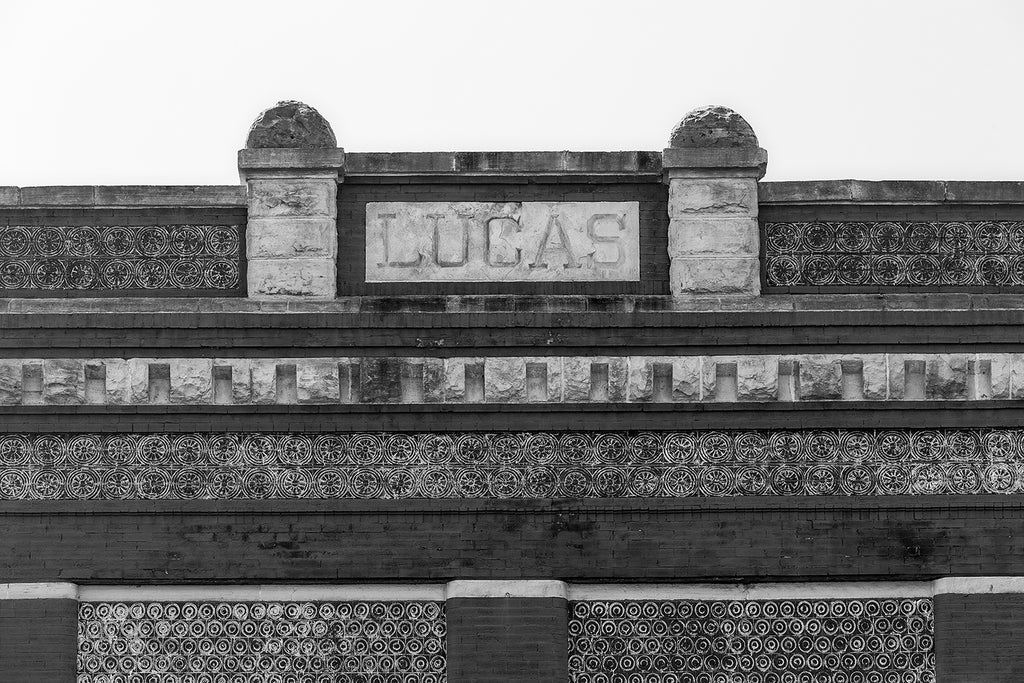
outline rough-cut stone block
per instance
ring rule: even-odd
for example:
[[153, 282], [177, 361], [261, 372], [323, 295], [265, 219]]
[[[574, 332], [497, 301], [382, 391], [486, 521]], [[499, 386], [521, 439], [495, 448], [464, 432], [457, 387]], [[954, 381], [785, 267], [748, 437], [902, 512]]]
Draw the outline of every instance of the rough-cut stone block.
[[670, 267], [671, 291], [676, 295], [699, 294], [731, 294], [756, 295], [760, 292], [760, 263], [757, 257], [743, 258], [693, 257], [689, 258], [673, 258]]
[[525, 401], [526, 371], [526, 360], [522, 358], [486, 358], [485, 363], [485, 398], [486, 402], [516, 403]]
[[[864, 388], [864, 400], [885, 400], [890, 397], [888, 380], [887, 359], [886, 354], [865, 354], [867, 355], [848, 356], [848, 358], [856, 358], [862, 360], [863, 365], [862, 369]], [[900, 382], [900, 396], [902, 396], [902, 374]], [[902, 373], [902, 360], [900, 366], [900, 372]]]
[[446, 382], [445, 363], [443, 359], [427, 358], [423, 360], [423, 397], [425, 402], [430, 403], [438, 403], [445, 401], [445, 386]]
[[298, 296], [324, 298], [334, 298], [336, 291], [336, 261], [332, 259], [249, 259], [247, 274], [249, 297], [285, 297]]
[[670, 258], [704, 254], [731, 254], [745, 256], [757, 256], [759, 249], [759, 228], [756, 218], [710, 218], [708, 219], [677, 219], [670, 222], [668, 238], [668, 249]]
[[84, 398], [84, 361], [76, 359], [49, 359], [43, 361], [44, 396], [46, 403], [64, 405], [82, 403]]
[[191, 358], [187, 359], [178, 359], [170, 361], [170, 399], [172, 403], [191, 404], [206, 404], [212, 402], [212, 362], [208, 359]]
[[260, 404], [272, 404], [276, 402], [276, 389], [277, 365], [295, 362], [288, 359], [252, 359], [250, 368], [251, 394], [251, 403]]
[[361, 362], [361, 402], [366, 403], [401, 403], [401, 375], [402, 359], [392, 358], [364, 358]]
[[1010, 397], [1010, 391], [1012, 370], [1013, 366], [1011, 354], [978, 354], [976, 357], [978, 361], [988, 360], [991, 364], [992, 394], [992, 398], [997, 399], [1006, 399]]
[[833, 355], [813, 354], [799, 357], [799, 380], [800, 400], [838, 400], [842, 398], [842, 373], [840, 363], [841, 357]]
[[337, 403], [339, 399], [339, 381], [338, 364], [336, 359], [304, 359], [296, 362], [297, 400], [299, 404], [314, 404]]
[[702, 362], [703, 388], [703, 400], [709, 400], [715, 396], [716, 374], [716, 365], [736, 363], [737, 401], [776, 401], [778, 393], [778, 355], [759, 355], [757, 356], [723, 356], [705, 357]]
[[465, 202], [372, 202], [366, 205], [366, 240], [365, 263], [367, 282], [471, 281], [637, 281], [640, 275], [639, 202], [535, 202], [511, 203]]
[[107, 404], [116, 405], [130, 404], [133, 398], [131, 366], [127, 360], [118, 358], [110, 358], [98, 360], [105, 368], [106, 375], [105, 379], [106, 389], [106, 396], [105, 400]]
[[757, 216], [757, 185], [755, 179], [749, 178], [693, 179], [685, 178], [670, 179], [669, 202], [668, 206], [670, 219], [675, 219], [718, 214]]
[[269, 179], [264, 178], [250, 180], [248, 184], [248, 202], [249, 218], [292, 216], [319, 216], [332, 218], [336, 216], [336, 197], [337, 183], [329, 179]]
[[318, 111], [306, 104], [298, 101], [285, 100], [262, 112], [253, 123], [248, 135], [246, 143], [247, 148], [333, 148], [337, 146], [336, 137], [330, 125]]
[[13, 360], [0, 361], [0, 404], [7, 405], [13, 405], [21, 402], [22, 382], [22, 362]]
[[931, 356], [927, 359], [926, 368], [926, 396], [930, 399], [953, 400], [962, 400], [967, 398], [967, 358], [963, 355], [940, 354]]
[[[527, 357], [523, 359], [524, 363], [530, 363], [543, 364], [546, 368], [546, 402], [561, 402], [563, 395], [563, 359], [560, 357]], [[525, 374], [526, 370], [524, 364], [524, 382], [526, 376]]]
[[673, 129], [670, 135], [670, 146], [677, 148], [713, 148], [758, 147], [757, 137], [749, 124], [741, 115], [729, 108], [717, 105], [699, 107], [687, 113], [684, 117]]
[[481, 359], [467, 358], [449, 358], [444, 360], [444, 401], [458, 403], [464, 401], [465, 397], [465, 365], [468, 363], [481, 362]]
[[239, 404], [248, 404], [252, 402], [251, 361], [247, 359], [213, 359], [212, 366], [229, 366], [231, 370], [231, 395], [232, 403]]
[[588, 402], [590, 395], [591, 367], [593, 363], [606, 363], [608, 359], [599, 357], [570, 357], [563, 358], [562, 366], [563, 378], [563, 400], [568, 403]]
[[327, 218], [298, 218], [286, 219], [273, 218], [249, 220], [246, 231], [247, 258], [334, 258], [337, 254], [337, 229], [335, 220]]
[[627, 393], [629, 402], [649, 402], [655, 400], [654, 369], [655, 365], [667, 366], [671, 367], [671, 399], [674, 403], [700, 400], [701, 357], [688, 357], [635, 356], [628, 359], [628, 384]]

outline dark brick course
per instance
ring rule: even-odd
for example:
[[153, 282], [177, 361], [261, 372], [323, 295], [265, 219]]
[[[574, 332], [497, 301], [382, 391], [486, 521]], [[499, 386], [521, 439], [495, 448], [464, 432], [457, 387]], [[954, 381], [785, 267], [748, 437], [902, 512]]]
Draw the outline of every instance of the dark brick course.
[[1024, 652], [1019, 643], [1024, 628], [1024, 594], [942, 594], [935, 597], [935, 634], [936, 672], [938, 683], [1018, 683], [1024, 679]]
[[25, 600], [0, 600], [0, 679], [5, 683], [73, 683], [76, 679], [76, 667], [78, 612], [78, 601], [66, 599], [29, 599]]
[[567, 601], [560, 598], [452, 598], [446, 604], [448, 643], [448, 680], [452, 683], [562, 683], [568, 680], [567, 645]]
[[963, 496], [782, 498], [758, 499], [531, 500], [487, 501], [472, 500], [168, 501], [11, 501], [0, 506], [0, 523], [7, 531], [0, 546], [0, 581], [70, 581], [84, 583], [436, 582], [457, 579], [549, 579], [629, 582], [922, 580], [945, 576], [1024, 575], [1024, 504], [1016, 497], [981, 495], [965, 500]]

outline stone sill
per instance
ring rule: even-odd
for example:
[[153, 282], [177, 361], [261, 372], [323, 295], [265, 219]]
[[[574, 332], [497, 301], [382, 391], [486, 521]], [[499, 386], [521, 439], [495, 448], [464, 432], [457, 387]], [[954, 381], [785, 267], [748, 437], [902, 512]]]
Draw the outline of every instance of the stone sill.
[[61, 207], [104, 208], [164, 207], [181, 207], [200, 208], [207, 207], [246, 208], [245, 186], [239, 185], [181, 186], [145, 185], [127, 185], [123, 186], [46, 186], [24, 187], [0, 186], [0, 208], [38, 208]]
[[[574, 313], [604, 316], [611, 314], [739, 314], [842, 311], [852, 314], [894, 311], [975, 312], [994, 311], [1009, 314], [1024, 310], [1024, 293], [986, 294], [928, 292], [912, 294], [777, 294], [754, 297], [674, 297], [666, 295], [543, 295], [357, 296], [324, 301], [273, 299], [262, 300], [239, 297], [136, 297], [114, 298], [59, 297], [51, 298], [0, 298], [0, 315], [41, 314], [208, 314], [212, 317], [227, 314], [371, 315], [377, 323], [406, 314], [449, 316], [453, 314], [531, 314], [546, 317], [551, 314]], [[604, 319], [603, 324], [614, 325], [614, 319]]]

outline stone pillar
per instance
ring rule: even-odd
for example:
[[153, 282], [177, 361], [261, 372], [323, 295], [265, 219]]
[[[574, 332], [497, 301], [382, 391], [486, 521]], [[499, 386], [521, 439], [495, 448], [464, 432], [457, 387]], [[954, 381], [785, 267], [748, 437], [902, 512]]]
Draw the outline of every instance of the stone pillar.
[[74, 683], [77, 679], [77, 666], [78, 608], [77, 585], [64, 583], [0, 584], [0, 679], [7, 683], [35, 683], [41, 681], [52, 683]]
[[344, 173], [344, 149], [337, 148], [334, 135], [328, 122], [312, 108], [297, 102], [282, 102], [261, 114], [251, 128], [246, 147], [238, 155], [240, 178], [247, 184], [248, 216], [246, 239], [248, 296], [252, 298], [335, 298], [337, 291], [337, 190]]
[[568, 606], [566, 585], [562, 581], [538, 580], [534, 581], [454, 581], [448, 584], [446, 601], [448, 681], [454, 683], [562, 683], [568, 680]]
[[671, 291], [673, 295], [734, 295], [757, 296], [760, 292], [760, 278], [757, 182], [765, 173], [768, 153], [759, 147], [754, 131], [740, 115], [727, 108], [714, 106], [689, 112], [671, 133], [670, 146], [663, 153], [664, 177], [669, 186], [668, 206], [670, 221], [668, 243], [670, 262]]

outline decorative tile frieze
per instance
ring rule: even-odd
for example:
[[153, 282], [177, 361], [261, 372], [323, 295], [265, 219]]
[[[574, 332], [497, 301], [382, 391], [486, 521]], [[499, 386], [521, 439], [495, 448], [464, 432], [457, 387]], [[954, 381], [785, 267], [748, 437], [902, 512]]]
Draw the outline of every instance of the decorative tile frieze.
[[290, 433], [7, 435], [0, 436], [0, 499], [260, 499], [537, 498], [923, 495], [1015, 494], [1024, 491], [1024, 430], [833, 430], [695, 431], [644, 433], [617, 432], [457, 433]]
[[938, 288], [1024, 286], [1024, 222], [1000, 221], [977, 222], [772, 222], [763, 224], [766, 282], [767, 287], [813, 286], [866, 287], [892, 286], [931, 289]]
[[368, 681], [402, 681], [406, 683], [443, 683], [446, 679], [446, 630], [443, 603], [420, 601], [382, 602], [84, 602], [79, 606], [78, 683], [114, 683], [120, 681], [159, 681], [163, 683], [227, 682], [266, 683], [304, 682], [313, 683], [364, 683]]
[[240, 284], [239, 270], [241, 225], [202, 225], [181, 224], [175, 225], [125, 226], [0, 226], [0, 289], [13, 290], [94, 291], [101, 290], [133, 291], [166, 290], [235, 290]]
[[607, 683], [614, 681], [689, 683], [740, 681], [751, 683], [826, 681], [833, 683], [934, 683], [935, 671], [933, 606], [930, 599], [884, 599], [579, 601], [572, 603], [568, 628], [570, 680], [576, 683]]

